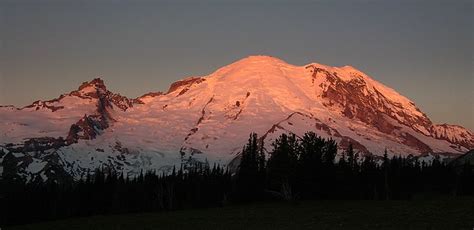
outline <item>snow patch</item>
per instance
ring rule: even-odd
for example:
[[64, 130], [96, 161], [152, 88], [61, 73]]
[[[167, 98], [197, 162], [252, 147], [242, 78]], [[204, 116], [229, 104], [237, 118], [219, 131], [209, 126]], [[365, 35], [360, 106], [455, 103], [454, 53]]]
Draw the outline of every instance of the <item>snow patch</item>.
[[40, 171], [46, 166], [47, 162], [42, 161], [38, 159], [33, 159], [33, 162], [30, 163], [27, 168], [27, 171], [34, 174], [38, 173]]
[[12, 153], [14, 157], [15, 156], [17, 158], [23, 157], [26, 156], [22, 153], [14, 152]]

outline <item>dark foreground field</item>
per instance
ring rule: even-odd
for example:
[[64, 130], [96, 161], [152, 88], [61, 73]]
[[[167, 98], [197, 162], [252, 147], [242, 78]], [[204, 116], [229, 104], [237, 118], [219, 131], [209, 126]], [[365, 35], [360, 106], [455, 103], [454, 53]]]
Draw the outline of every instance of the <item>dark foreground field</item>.
[[316, 201], [293, 203], [267, 203], [232, 206], [221, 208], [186, 210], [161, 213], [148, 213], [108, 216], [98, 216], [72, 219], [8, 228], [6, 229], [32, 229], [36, 230], [45, 229], [128, 229], [220, 229], [230, 230], [235, 229], [269, 229], [273, 230], [282, 229], [470, 229], [474, 229], [474, 199], [446, 199], [442, 200], [392, 201]]

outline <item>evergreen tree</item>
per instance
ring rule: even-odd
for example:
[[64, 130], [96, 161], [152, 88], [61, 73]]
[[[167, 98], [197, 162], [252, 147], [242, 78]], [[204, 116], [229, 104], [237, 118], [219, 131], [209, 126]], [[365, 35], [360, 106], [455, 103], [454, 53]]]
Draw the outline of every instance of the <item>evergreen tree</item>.
[[294, 198], [293, 190], [292, 188], [293, 184], [292, 183], [295, 177], [297, 164], [297, 154], [298, 142], [294, 134], [289, 135], [283, 134], [273, 143], [272, 142], [273, 150], [268, 161], [269, 183], [270, 189], [276, 192], [275, 194], [277, 194], [284, 199], [289, 200]]
[[241, 161], [238, 169], [237, 178], [237, 195], [239, 200], [244, 201], [250, 201], [260, 199], [263, 194], [263, 189], [264, 181], [262, 181], [262, 167], [261, 169], [263, 163], [261, 158], [262, 158], [261, 148], [258, 148], [257, 138], [257, 134], [252, 133], [249, 138], [248, 143], [244, 147], [241, 154]]
[[309, 197], [313, 196], [318, 193], [318, 189], [321, 185], [320, 182], [322, 162], [322, 158], [325, 141], [323, 138], [319, 137], [313, 132], [308, 132], [303, 135], [299, 144], [298, 153], [298, 183], [297, 187], [303, 197]]

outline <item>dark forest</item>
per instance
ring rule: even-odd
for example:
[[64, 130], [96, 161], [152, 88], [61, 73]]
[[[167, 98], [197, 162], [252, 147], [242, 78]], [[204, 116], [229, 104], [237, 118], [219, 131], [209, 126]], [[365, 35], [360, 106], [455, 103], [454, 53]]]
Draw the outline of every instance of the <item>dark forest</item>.
[[216, 207], [236, 204], [271, 201], [304, 202], [308, 200], [409, 200], [427, 197], [474, 196], [474, 174], [472, 165], [455, 166], [436, 158], [430, 163], [420, 162], [417, 158], [410, 155], [406, 157], [394, 156], [389, 158], [386, 152], [382, 158], [356, 152], [351, 145], [337, 157], [338, 146], [334, 140], [321, 138], [311, 131], [300, 138], [293, 135], [283, 134], [270, 145], [274, 148], [266, 154], [262, 143], [256, 134], [251, 134], [240, 155], [240, 166], [232, 171], [219, 165], [197, 164], [190, 168], [173, 169], [172, 173], [143, 172], [137, 177], [131, 178], [106, 168], [99, 169], [78, 181], [37, 181], [30, 183], [4, 178], [0, 182], [1, 215], [0, 226], [4, 226], [83, 216], [144, 212], [155, 212], [197, 208]]

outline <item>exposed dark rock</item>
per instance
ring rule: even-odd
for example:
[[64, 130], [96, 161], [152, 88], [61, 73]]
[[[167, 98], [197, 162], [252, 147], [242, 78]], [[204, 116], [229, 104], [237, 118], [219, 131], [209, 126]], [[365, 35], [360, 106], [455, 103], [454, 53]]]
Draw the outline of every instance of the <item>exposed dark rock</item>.
[[412, 135], [408, 133], [404, 133], [401, 137], [403, 139], [402, 142], [404, 144], [414, 148], [418, 150], [422, 153], [432, 153], [433, 151], [430, 147]]
[[184, 87], [177, 96], [179, 96], [183, 94], [189, 90], [189, 86], [190, 87], [194, 84], [198, 84], [204, 81], [205, 81], [205, 79], [200, 77], [193, 77], [172, 83], [167, 93], [165, 94], [168, 94], [175, 91], [180, 88]]
[[357, 141], [351, 138], [346, 136], [342, 136], [341, 141], [339, 141], [338, 146], [339, 147], [343, 149], [347, 149], [352, 143], [353, 148], [358, 151], [365, 154], [369, 154], [370, 153], [364, 145], [363, 145]]
[[80, 139], [88, 140], [95, 139], [97, 135], [99, 135], [101, 130], [107, 129], [109, 123], [100, 116], [94, 115], [85, 115], [83, 118], [71, 126], [69, 133], [66, 139], [66, 143], [70, 144], [75, 143]]
[[[424, 114], [421, 116], [412, 116], [399, 111], [394, 111], [391, 107], [401, 108], [401, 104], [389, 100], [381, 93], [374, 88], [375, 95], [367, 90], [367, 86], [361, 75], [354, 75], [354, 78], [348, 81], [345, 81], [339, 78], [336, 73], [331, 73], [326, 70], [311, 66], [305, 68], [313, 68], [313, 72], [312, 77], [315, 78], [321, 76], [326, 78], [330, 83], [324, 91], [322, 97], [328, 99], [326, 106], [332, 106], [336, 105], [342, 107], [343, 115], [351, 119], [355, 118], [365, 123], [373, 126], [383, 133], [391, 134], [397, 127], [392, 125], [386, 118], [385, 115], [396, 120], [400, 123], [412, 128], [416, 124], [419, 126], [427, 128], [431, 126], [432, 122]], [[404, 119], [399, 120], [396, 115]], [[370, 93], [370, 95], [365, 94]]]
[[[325, 77], [330, 84], [328, 85], [320, 86], [325, 90], [321, 96], [328, 101], [323, 104], [328, 107], [337, 106], [342, 108], [342, 114], [346, 117], [359, 120], [375, 128], [382, 133], [393, 135], [393, 134], [400, 135], [398, 131], [402, 128], [393, 124], [392, 119], [401, 124], [410, 127], [419, 133], [424, 128], [428, 131], [433, 124], [424, 113], [420, 116], [415, 116], [405, 113], [402, 106], [399, 102], [395, 102], [388, 99], [380, 92], [376, 89], [369, 89], [363, 77], [354, 72], [353, 79], [347, 80], [342, 80], [335, 73], [331, 73], [323, 69], [312, 66], [305, 67], [313, 70], [312, 78]], [[423, 152], [432, 151], [426, 144], [409, 134], [401, 136], [405, 143]]]
[[[462, 146], [468, 149], [474, 149], [474, 134], [460, 126], [447, 124], [437, 124], [430, 127], [430, 131], [435, 138], [448, 141], [449, 142], [455, 144], [454, 148], [457, 148], [458, 146]], [[456, 132], [460, 130], [462, 132]]]
[[106, 87], [103, 80], [99, 78], [96, 78], [89, 82], [83, 82], [79, 88], [78, 89], [79, 91], [84, 89], [85, 88], [90, 86], [101, 89], [106, 90]]
[[149, 92], [151, 93], [147, 93], [135, 99], [132, 99], [132, 104], [144, 104], [144, 102], [142, 100], [143, 98], [148, 97], [157, 97], [163, 95], [165, 95], [161, 92]]

